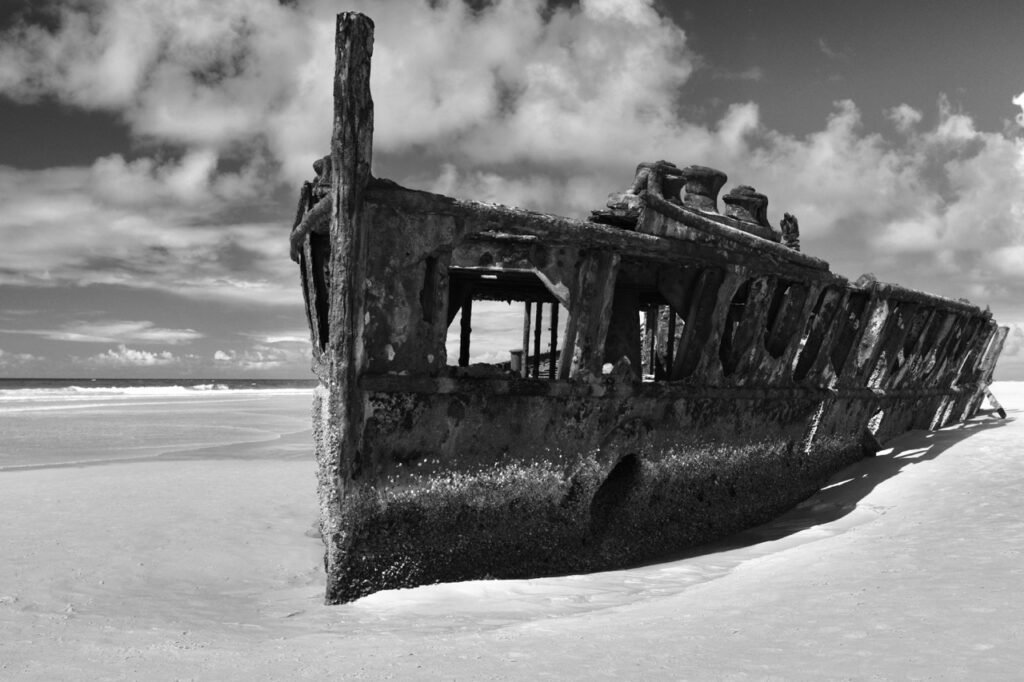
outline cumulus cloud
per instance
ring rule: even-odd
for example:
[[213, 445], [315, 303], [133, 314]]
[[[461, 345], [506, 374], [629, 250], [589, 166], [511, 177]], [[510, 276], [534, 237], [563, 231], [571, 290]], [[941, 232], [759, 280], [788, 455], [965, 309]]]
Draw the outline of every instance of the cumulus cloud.
[[24, 353], [17, 353], [7, 352], [0, 348], [0, 368], [9, 369], [21, 368], [41, 360], [41, 358], [32, 354]]
[[309, 358], [308, 339], [303, 339], [302, 344], [289, 339], [287, 343], [279, 343], [255, 344], [248, 348], [241, 350], [232, 349], [226, 350], [217, 349], [213, 355], [214, 366], [236, 370], [253, 371], [270, 370], [307, 363]]
[[176, 365], [181, 363], [181, 358], [168, 351], [154, 352], [130, 348], [123, 344], [99, 354], [85, 358], [82, 362], [87, 365], [98, 367], [122, 368], [129, 367], [160, 367]]
[[88, 189], [98, 198], [116, 206], [141, 207], [161, 204], [188, 205], [196, 212], [224, 202], [241, 201], [253, 198], [257, 189], [264, 180], [261, 174], [265, 169], [262, 156], [255, 153], [241, 171], [228, 173], [217, 171], [218, 153], [211, 148], [192, 148], [175, 161], [159, 163], [149, 157], [128, 161], [118, 153], [98, 159], [89, 170], [86, 180]]
[[[584, 0], [570, 7], [549, 7], [541, 0], [502, 0], [475, 10], [456, 0], [403, 2], [355, 0], [348, 7], [374, 16], [376, 35], [372, 80], [375, 109], [375, 167], [398, 170], [396, 180], [446, 193], [580, 216], [602, 205], [608, 192], [627, 187], [636, 161], [659, 159], [721, 167], [735, 184], [750, 184], [769, 195], [773, 222], [786, 210], [800, 217], [805, 250], [831, 259], [835, 270], [854, 277], [864, 269], [915, 286], [1014, 305], [1024, 284], [1024, 244], [1016, 226], [1024, 216], [1024, 151], [1019, 131], [985, 132], [942, 96], [932, 126], [921, 111], [895, 101], [887, 112], [891, 130], [866, 132], [856, 102], [840, 100], [819, 131], [796, 137], [765, 127], [757, 102], [735, 102], [718, 121], [693, 123], [679, 113], [689, 77], [702, 62], [688, 47], [686, 32], [656, 11], [654, 0]], [[309, 162], [326, 151], [330, 136], [335, 2], [315, 0], [295, 6], [273, 0], [143, 0], [131, 3], [97, 0], [60, 5], [58, 28], [21, 27], [0, 40], [0, 92], [26, 102], [52, 96], [72, 106], [109, 111], [123, 118], [137, 138], [171, 152], [135, 159], [112, 154], [85, 168], [31, 172], [0, 168], [0, 230], [19, 236], [10, 252], [0, 253], [0, 283], [106, 282], [233, 299], [298, 304], [294, 270], [286, 257], [282, 223], [225, 221], [216, 209], [244, 207], [309, 174]], [[843, 56], [822, 39], [817, 47], [830, 58]], [[1012, 101], [1024, 108], [1024, 93]]]
[[1015, 119], [1018, 125], [1019, 126], [1024, 127], [1024, 93], [1022, 93], [1012, 98], [1012, 103], [1016, 106], [1021, 107], [1021, 112], [1016, 115]]
[[[265, 144], [293, 181], [308, 173], [310, 160], [325, 151], [330, 136], [334, 5], [324, 0], [291, 7], [272, 0], [233, 0], [211, 4], [194, 0], [141, 0], [131, 3], [98, 0], [94, 3], [58, 5], [59, 28], [51, 31], [35, 25], [13, 30], [0, 45], [0, 92], [27, 102], [52, 95], [74, 106], [116, 112], [139, 137], [183, 145], [194, 155], [187, 167], [201, 176], [216, 156], [240, 145]], [[474, 139], [463, 147], [479, 156], [528, 144], [524, 152], [574, 153], [580, 143], [594, 141], [592, 130], [613, 122], [634, 138], [642, 134], [635, 129], [670, 114], [670, 100], [692, 70], [682, 30], [653, 11], [651, 0], [584, 0], [577, 8], [548, 10], [543, 0], [504, 0], [476, 12], [460, 2], [363, 2], [351, 6], [374, 16], [377, 28], [373, 73], [378, 149], [385, 151], [420, 145], [438, 146], [467, 135]], [[569, 140], [554, 133], [576, 130]], [[501, 134], [516, 136], [498, 143]]]
[[904, 103], [890, 109], [886, 112], [888, 117], [896, 126], [901, 132], [909, 132], [915, 125], [921, 121], [923, 117], [921, 112]]
[[288, 95], [290, 69], [310, 52], [309, 43], [292, 39], [302, 31], [303, 16], [274, 1], [227, 0], [213, 4], [197, 0], [140, 0], [128, 3], [109, 0], [86, 3], [64, 3], [51, 5], [59, 26], [54, 32], [40, 26], [20, 26], [10, 32], [0, 54], [7, 66], [0, 74], [0, 85], [8, 94], [28, 102], [51, 94], [79, 107], [119, 111], [138, 133], [188, 143], [221, 145], [258, 131], [268, 108], [245, 106], [254, 100], [266, 101]]

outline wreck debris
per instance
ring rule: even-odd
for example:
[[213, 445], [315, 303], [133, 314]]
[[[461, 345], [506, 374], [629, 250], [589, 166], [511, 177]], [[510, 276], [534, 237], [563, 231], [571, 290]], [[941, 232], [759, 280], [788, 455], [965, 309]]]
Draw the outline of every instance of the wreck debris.
[[722, 200], [727, 206], [725, 215], [735, 219], [740, 223], [739, 227], [760, 237], [773, 241], [780, 241], [780, 237], [772, 228], [767, 219], [767, 212], [768, 198], [763, 194], [759, 193], [751, 186], [741, 185], [732, 189]]
[[317, 176], [314, 181], [305, 183], [300, 193], [299, 209], [290, 236], [290, 257], [296, 264], [300, 262], [302, 245], [309, 234], [328, 234], [330, 226], [330, 217], [333, 206], [331, 192], [332, 183], [331, 162], [330, 156], [326, 156], [314, 162], [313, 166]]
[[683, 202], [686, 207], [706, 213], [717, 213], [717, 195], [728, 179], [726, 174], [716, 169], [697, 165], [693, 165], [683, 169], [683, 176], [685, 180]]
[[[782, 245], [767, 222], [764, 196], [742, 186], [725, 197], [726, 216], [716, 211], [725, 173], [697, 165], [682, 169], [666, 161], [639, 164], [633, 184], [587, 222], [415, 191], [370, 176], [373, 112], [369, 83], [373, 22], [359, 14], [341, 14], [337, 26], [334, 131], [329, 172], [331, 189], [317, 200], [313, 183], [305, 185], [297, 225], [313, 225], [296, 239], [318, 385], [314, 400], [314, 430], [328, 603], [348, 601], [381, 589], [489, 576], [521, 577], [613, 568], [648, 559], [765, 521], [815, 491], [831, 474], [909, 429], [938, 427], [973, 416], [985, 395], [1006, 335], [986, 309], [864, 277], [853, 284], [799, 249], [795, 219], [786, 214]], [[521, 345], [508, 363], [470, 366], [474, 301], [516, 301], [524, 310]], [[448, 365], [446, 336], [459, 316], [458, 364]], [[329, 205], [329, 236], [313, 213]], [[549, 349], [542, 348], [545, 323], [550, 325]]]
[[654, 162], [642, 162], [637, 166], [632, 185], [624, 192], [610, 194], [606, 205], [608, 210], [594, 211], [592, 220], [629, 228], [634, 227], [639, 217], [643, 203], [639, 196], [644, 193], [663, 198], [676, 204], [681, 204], [680, 194], [686, 180], [681, 169], [671, 162], [662, 160]]
[[780, 226], [782, 233], [782, 243], [789, 248], [798, 251], [800, 250], [799, 233], [799, 224], [797, 218], [793, 215], [789, 213], [784, 213]]

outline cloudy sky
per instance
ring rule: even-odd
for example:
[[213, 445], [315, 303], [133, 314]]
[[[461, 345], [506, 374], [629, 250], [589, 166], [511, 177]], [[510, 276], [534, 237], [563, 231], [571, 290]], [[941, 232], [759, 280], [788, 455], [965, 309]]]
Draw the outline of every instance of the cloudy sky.
[[603, 205], [607, 193], [627, 187], [637, 161], [660, 159], [713, 166], [769, 195], [769, 219], [776, 225], [784, 210], [800, 217], [803, 248], [851, 279], [862, 273], [990, 307], [999, 321], [1014, 327], [998, 377], [1024, 379], [1024, 53], [1019, 36], [1024, 3], [935, 1], [923, 6], [885, 1], [672, 2], [651, 0], [501, 1], [350, 0], [4, 0], [0, 5], [0, 376], [308, 377], [308, 339], [294, 264], [288, 259], [287, 238], [298, 186], [330, 144], [334, 13], [363, 10], [377, 23], [372, 85], [377, 110], [373, 173], [417, 188], [576, 216]]

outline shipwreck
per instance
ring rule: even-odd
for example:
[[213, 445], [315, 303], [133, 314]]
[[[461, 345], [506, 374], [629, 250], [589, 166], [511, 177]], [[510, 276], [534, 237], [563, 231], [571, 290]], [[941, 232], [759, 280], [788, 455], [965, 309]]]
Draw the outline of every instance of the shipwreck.
[[[317, 378], [313, 414], [328, 603], [346, 602], [379, 590], [453, 580], [541, 576], [616, 568], [652, 559], [766, 521], [818, 490], [831, 475], [909, 429], [936, 429], [976, 414], [986, 393], [1007, 332], [976, 306], [864, 277], [854, 282], [831, 272], [828, 263], [799, 251], [798, 223], [788, 214], [777, 232], [766, 218], [767, 197], [743, 185], [718, 199], [727, 177], [715, 169], [658, 162], [640, 164], [633, 185], [587, 219], [572, 219], [410, 190], [371, 175], [373, 108], [369, 87], [373, 24], [365, 15], [338, 15], [332, 153], [316, 163], [317, 179], [304, 185], [290, 241], [300, 271]], [[473, 307], [481, 301], [512, 301], [524, 315], [522, 341], [505, 363], [470, 365]], [[445, 349], [450, 327], [459, 332], [457, 365]]]

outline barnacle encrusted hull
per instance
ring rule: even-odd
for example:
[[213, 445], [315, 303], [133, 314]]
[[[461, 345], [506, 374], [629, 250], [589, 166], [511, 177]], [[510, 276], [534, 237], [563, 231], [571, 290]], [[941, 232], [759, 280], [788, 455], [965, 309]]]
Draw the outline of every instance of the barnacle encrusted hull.
[[[333, 153], [317, 165], [318, 180], [304, 189], [292, 236], [293, 255], [300, 263], [317, 377], [314, 418], [322, 533], [326, 547], [327, 601], [342, 602], [382, 589], [469, 578], [538, 576], [619, 567], [661, 556], [763, 522], [815, 491], [830, 475], [908, 429], [937, 427], [974, 415], [990, 381], [1006, 332], [978, 307], [862, 277], [856, 284], [830, 272], [827, 263], [799, 252], [798, 224], [788, 213], [779, 233], [766, 220], [767, 197], [744, 185], [725, 197], [726, 215], [717, 213], [717, 194], [727, 178], [716, 169], [659, 162], [641, 164], [632, 185], [586, 222], [412, 191], [369, 176], [373, 111], [368, 88], [372, 22], [359, 15], [339, 15]], [[473, 302], [484, 300], [518, 301], [524, 314], [523, 334], [507, 363], [471, 364]], [[448, 366], [448, 327], [459, 329], [458, 365]]]
[[328, 601], [347, 601], [381, 589], [484, 577], [511, 578], [615, 568], [646, 560], [765, 521], [812, 493], [831, 473], [864, 455], [859, 438], [820, 437], [810, 452], [804, 438], [821, 405], [814, 396], [702, 396], [700, 391], [667, 399], [664, 395], [590, 396], [585, 390], [569, 396], [495, 395], [469, 387], [456, 393], [371, 392], [363, 441], [365, 469], [359, 475], [377, 483], [354, 487], [340, 502], [338, 543], [341, 549], [329, 581]]

